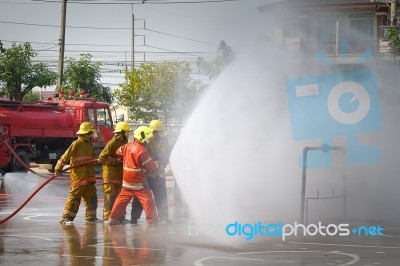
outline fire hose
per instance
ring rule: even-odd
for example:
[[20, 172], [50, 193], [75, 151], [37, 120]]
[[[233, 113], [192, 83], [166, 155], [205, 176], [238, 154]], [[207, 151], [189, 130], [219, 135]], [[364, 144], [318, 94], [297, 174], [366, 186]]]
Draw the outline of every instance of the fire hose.
[[[15, 157], [21, 164], [21, 165], [29, 171], [39, 176], [47, 178], [26, 200], [13, 212], [10, 214], [5, 218], [1, 220], [0, 219], [0, 224], [3, 224], [17, 214], [34, 196], [44, 187], [51, 181], [59, 175], [55, 174], [49, 177], [41, 175], [33, 170], [23, 162], [15, 152], [10, 145], [3, 140], [0, 139], [1, 142], [7, 146]], [[62, 170], [61, 172], [63, 173], [68, 171], [71, 169], [92, 163], [96, 163], [99, 161], [96, 159], [92, 159], [69, 167]]]
[[7, 142], [2, 139], [0, 139], [0, 142], [5, 145], [14, 156], [21, 165], [30, 172], [41, 177], [47, 178], [47, 176], [42, 175], [31, 169], [30, 168], [30, 167], [23, 162], [14, 150]]

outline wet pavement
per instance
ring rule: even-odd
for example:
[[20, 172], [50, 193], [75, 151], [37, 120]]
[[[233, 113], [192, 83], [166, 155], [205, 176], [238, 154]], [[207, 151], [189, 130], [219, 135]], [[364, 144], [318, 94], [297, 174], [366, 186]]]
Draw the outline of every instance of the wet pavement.
[[[400, 222], [380, 222], [379, 226], [383, 228], [383, 236], [377, 235], [361, 236], [352, 233], [348, 236], [291, 236], [283, 241], [280, 237], [258, 236], [247, 242], [244, 237], [230, 237], [225, 234], [225, 226], [218, 228], [208, 228], [196, 224], [191, 220], [189, 212], [186, 207], [177, 208], [174, 204], [172, 194], [173, 181], [168, 181], [169, 185], [171, 224], [165, 226], [147, 227], [143, 216], [137, 225], [128, 223], [109, 226], [101, 224], [86, 224], [83, 220], [84, 209], [82, 205], [73, 226], [65, 226], [58, 223], [66, 197], [60, 191], [66, 191], [68, 185], [66, 180], [60, 180], [53, 183], [48, 190], [55, 191], [57, 195], [40, 194], [14, 217], [0, 226], [0, 265], [198, 265], [357, 265], [400, 265]], [[10, 213], [26, 198], [15, 194], [12, 198], [0, 198], [0, 219], [3, 219]], [[354, 221], [351, 228], [361, 225], [376, 226], [377, 222]], [[205, 231], [220, 230], [224, 233], [216, 238], [206, 235]], [[101, 217], [102, 203], [100, 198], [97, 217]], [[101, 195], [101, 188], [97, 191]], [[375, 234], [371, 230], [369, 234]]]

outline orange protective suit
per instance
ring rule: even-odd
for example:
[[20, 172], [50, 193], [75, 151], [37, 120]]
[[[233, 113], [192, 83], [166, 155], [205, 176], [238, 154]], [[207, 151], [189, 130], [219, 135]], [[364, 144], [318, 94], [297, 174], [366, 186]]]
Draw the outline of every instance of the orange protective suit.
[[116, 150], [116, 154], [123, 157], [123, 180], [122, 189], [115, 202], [110, 215], [110, 223], [114, 223], [120, 221], [124, 218], [126, 208], [132, 198], [137, 197], [142, 205], [143, 206], [148, 224], [157, 224], [158, 220], [157, 209], [156, 211], [155, 203], [150, 190], [147, 185], [145, 172], [152, 172], [158, 168], [158, 164], [150, 156], [145, 146], [139, 140], [135, 139], [134, 140]]

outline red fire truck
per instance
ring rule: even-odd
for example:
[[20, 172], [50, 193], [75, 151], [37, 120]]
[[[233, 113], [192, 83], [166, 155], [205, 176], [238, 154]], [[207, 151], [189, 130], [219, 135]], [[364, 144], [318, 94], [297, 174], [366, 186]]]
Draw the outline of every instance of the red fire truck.
[[[0, 138], [11, 146], [12, 148], [25, 164], [29, 165], [30, 163], [43, 164], [48, 164], [50, 172], [53, 172], [56, 162], [69, 146], [76, 137], [75, 133], [79, 130], [79, 126], [82, 122], [89, 121], [97, 128], [98, 135], [96, 139], [93, 139], [93, 144], [98, 155], [105, 145], [112, 137], [113, 123], [109, 105], [104, 102], [99, 102], [92, 98], [86, 98], [84, 92], [81, 92], [79, 97], [75, 98], [73, 94], [69, 95], [68, 99], [64, 99], [64, 95], [61, 91], [60, 94], [56, 94], [54, 100], [36, 102], [0, 101]], [[0, 169], [5, 172], [16, 171], [24, 171], [22, 164], [15, 158], [7, 146], [0, 142]]]

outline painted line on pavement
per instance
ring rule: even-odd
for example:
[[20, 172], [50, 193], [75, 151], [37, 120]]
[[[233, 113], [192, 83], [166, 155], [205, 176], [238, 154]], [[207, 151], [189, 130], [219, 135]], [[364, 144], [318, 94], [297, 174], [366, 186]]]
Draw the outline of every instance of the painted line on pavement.
[[348, 247], [367, 248], [374, 248], [393, 249], [400, 249], [400, 248], [398, 245], [397, 247], [393, 246], [370, 246], [360, 245], [346, 244], [342, 244], [324, 243], [316, 243], [298, 242], [287, 242], [291, 244], [309, 245], [313, 245], [328, 246], [333, 246]]
[[207, 257], [196, 260], [194, 263], [195, 266], [204, 266], [203, 262], [210, 259], [216, 259], [233, 260], [240, 260], [257, 261], [264, 261], [266, 260], [258, 259], [245, 258], [227, 257], [222, 257], [210, 256], [212, 257]]
[[360, 259], [358, 255], [349, 253], [345, 253], [338, 251], [325, 252], [321, 251], [262, 251], [258, 252], [254, 252], [236, 253], [240, 255], [253, 254], [262, 254], [281, 253], [317, 253], [328, 254], [332, 254], [336, 255], [337, 254], [351, 257], [352, 259], [351, 261], [344, 264], [337, 265], [340, 266], [344, 266], [351, 265], [358, 262]]

